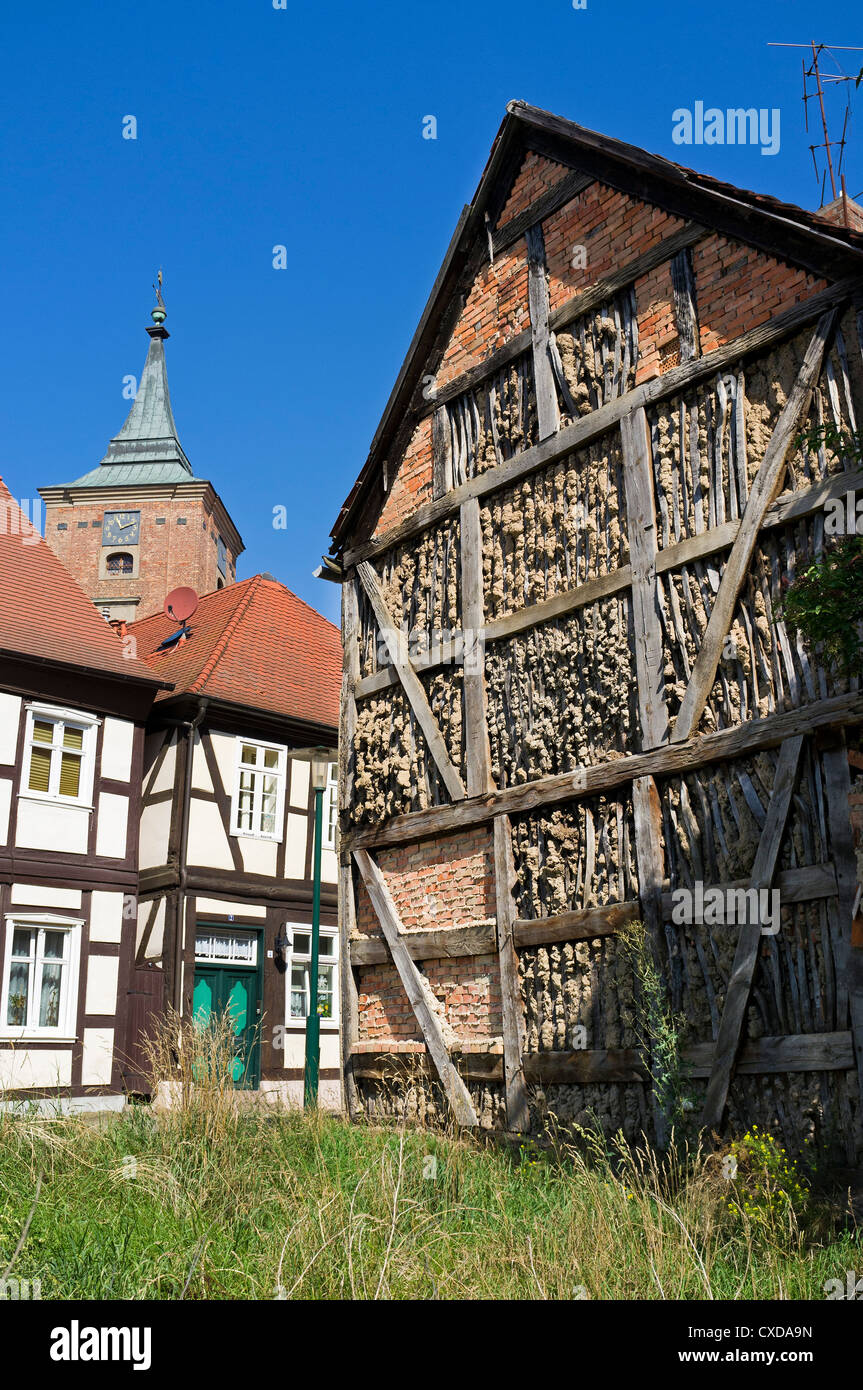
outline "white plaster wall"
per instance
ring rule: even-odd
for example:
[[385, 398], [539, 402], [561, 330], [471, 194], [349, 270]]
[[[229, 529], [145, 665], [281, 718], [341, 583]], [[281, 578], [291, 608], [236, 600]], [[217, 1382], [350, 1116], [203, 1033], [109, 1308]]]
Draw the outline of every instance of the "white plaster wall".
[[196, 730], [192, 767], [192, 786], [197, 789], [212, 793], [214, 789], [212, 779], [206, 761], [205, 752], [200, 732]]
[[310, 764], [304, 761], [296, 760], [291, 760], [291, 779], [290, 806], [297, 808], [307, 809], [310, 783]]
[[290, 879], [303, 879], [305, 875], [305, 861], [308, 825], [308, 815], [291, 812], [287, 816], [287, 836], [285, 866], [285, 878]]
[[212, 747], [225, 791], [229, 798], [234, 795], [235, 769], [236, 755], [235, 751], [236, 741], [234, 736], [212, 730], [209, 735]]
[[17, 745], [22, 703], [21, 697], [5, 692], [0, 692], [0, 764], [7, 765], [14, 765]]
[[85, 808], [36, 800], [24, 796], [19, 798], [15, 843], [18, 848], [44, 849], [56, 852], [86, 854], [87, 850], [90, 812]]
[[334, 850], [323, 847], [321, 857], [321, 877], [323, 882], [333, 883], [337, 882], [338, 876], [338, 869], [337, 856]]
[[267, 910], [265, 906], [219, 899], [197, 897], [195, 904], [196, 915], [199, 919], [209, 914], [213, 914], [221, 916], [231, 915], [265, 919]]
[[106, 716], [104, 723], [102, 751], [101, 773], [103, 777], [125, 782], [130, 782], [134, 735], [134, 724], [129, 721]]
[[148, 804], [143, 807], [140, 824], [139, 862], [141, 868], [162, 867], [167, 861], [172, 805], [170, 801]]
[[67, 1086], [71, 1084], [71, 1049], [31, 1049], [17, 1046], [13, 1049], [0, 1046], [0, 1091], [33, 1087]]
[[103, 792], [99, 795], [98, 806], [98, 818], [96, 844], [96, 854], [118, 858], [125, 858], [129, 801], [128, 797], [112, 793]]
[[241, 836], [237, 837], [241, 852], [244, 868], [247, 873], [260, 874], [275, 876], [277, 864], [277, 842]]
[[106, 1086], [111, 1084], [113, 1056], [114, 1029], [85, 1028], [83, 1032], [82, 1061], [82, 1084]]
[[88, 1015], [112, 1015], [116, 1013], [119, 966], [119, 959], [115, 956], [105, 956], [89, 954], [87, 962], [87, 978], [84, 1013]]
[[12, 780], [8, 778], [1, 778], [0, 783], [0, 845], [6, 845], [8, 841], [9, 820], [11, 807], [12, 785]]
[[[159, 899], [144, 958], [150, 961], [160, 961], [162, 956], [166, 909], [166, 898]], [[150, 901], [139, 905], [136, 945], [136, 952], [139, 947], [145, 924], [149, 916]]]
[[[167, 751], [163, 762], [153, 782], [152, 787], [148, 787], [148, 795], [169, 790], [173, 787], [176, 768], [176, 754], [177, 750], [176, 733], [171, 733], [170, 738], [170, 745]], [[151, 768], [162, 745], [163, 734], [155, 736], [149, 736], [145, 745], [145, 760], [147, 771]], [[145, 784], [147, 773], [145, 772]]]
[[11, 890], [11, 903], [18, 906], [70, 908], [80, 910], [82, 905], [82, 890], [29, 884], [13, 883]]
[[191, 800], [187, 861], [190, 865], [233, 870], [233, 865], [226, 830], [218, 807], [215, 803], [202, 801], [193, 796]]
[[116, 943], [120, 943], [122, 934], [124, 893], [120, 892], [101, 890], [96, 890], [92, 894], [89, 936], [91, 941]]

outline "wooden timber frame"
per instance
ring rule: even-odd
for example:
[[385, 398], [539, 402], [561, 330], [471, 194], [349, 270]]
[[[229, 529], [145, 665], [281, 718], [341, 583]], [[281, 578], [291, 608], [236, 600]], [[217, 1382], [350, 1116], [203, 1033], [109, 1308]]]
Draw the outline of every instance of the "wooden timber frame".
[[[825, 903], [836, 962], [840, 1026], [833, 1032], [810, 1031], [747, 1039], [746, 1025], [764, 924], [757, 915], [742, 924], [714, 1040], [684, 1048], [691, 1076], [706, 1081], [702, 1125], [720, 1131], [733, 1078], [810, 1072], [854, 1074], [859, 1110], [848, 1152], [860, 1156], [863, 1106], [863, 972], [852, 947], [850, 922], [856, 874], [847, 803], [849, 784], [844, 732], [863, 722], [863, 695], [855, 689], [707, 733], [699, 732], [744, 582], [760, 539], [778, 528], [816, 515], [828, 501], [863, 486], [863, 473], [847, 471], [808, 485], [783, 489], [788, 455], [805, 422], [843, 310], [863, 302], [863, 280], [838, 280], [735, 340], [699, 356], [694, 286], [684, 253], [707, 233], [695, 220], [574, 302], [549, 312], [541, 220], [556, 201], [547, 195], [514, 226], [493, 231], [494, 252], [525, 236], [531, 328], [437, 393], [434, 404], [435, 481], [433, 499], [389, 531], [344, 548], [342, 746], [342, 812], [350, 808], [357, 703], [400, 685], [450, 801], [341, 833], [343, 1040], [346, 1086], [351, 1114], [359, 1108], [358, 1084], [383, 1080], [396, 1055], [357, 1044], [357, 970], [392, 959], [411, 1004], [425, 1049], [413, 1059], [419, 1069], [437, 1077], [457, 1124], [475, 1126], [478, 1117], [465, 1081], [502, 1084], [508, 1130], [530, 1128], [530, 1091], [536, 1084], [649, 1083], [656, 1142], [667, 1143], [667, 1115], [648, 1049], [526, 1052], [524, 1012], [519, 986], [519, 951], [536, 946], [611, 938], [641, 920], [658, 954], [673, 909], [663, 842], [660, 782], [777, 749], [774, 778], [750, 877], [722, 887], [781, 893], [783, 905]], [[641, 751], [499, 789], [493, 780], [487, 720], [486, 648], [614, 595], [629, 596]], [[481, 503], [612, 433], [619, 437], [629, 544], [628, 562], [555, 596], [491, 620], [485, 616]], [[809, 344], [747, 493], [745, 507], [692, 537], [659, 546], [649, 409], [764, 354], [806, 329]], [[511, 817], [623, 789], [632, 799], [639, 897], [535, 918], [518, 918]], [[671, 263], [682, 363], [609, 400], [575, 423], [561, 427], [556, 386], [554, 333], [664, 261]], [[389, 611], [376, 563], [450, 518], [459, 520], [465, 773], [455, 765], [420, 678], [444, 664], [441, 656], [411, 656], [399, 614]], [[376, 855], [389, 848], [434, 839], [478, 826], [489, 828], [494, 864], [495, 923], [405, 931]], [[444, 482], [442, 408], [527, 351], [533, 363], [539, 442], [453, 488]], [[462, 1050], [450, 1040], [416, 961], [497, 957], [502, 1007], [502, 1044], [493, 1052]], [[712, 608], [675, 719], [668, 715], [659, 581], [692, 561], [723, 560]], [[783, 869], [780, 856], [802, 760], [808, 747], [824, 759], [831, 861]], [[360, 676], [357, 595], [363, 594], [390, 655], [389, 665]], [[363, 881], [381, 928], [381, 938], [355, 936], [356, 888]], [[565, 182], [569, 197], [586, 183], [575, 170]]]

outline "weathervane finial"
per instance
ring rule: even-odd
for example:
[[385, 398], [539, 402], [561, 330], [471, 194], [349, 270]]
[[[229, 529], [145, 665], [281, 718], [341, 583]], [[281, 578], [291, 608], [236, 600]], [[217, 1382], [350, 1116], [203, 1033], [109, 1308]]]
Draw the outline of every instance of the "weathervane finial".
[[162, 294], [163, 274], [160, 266], [157, 276], [157, 283], [154, 283], [152, 287], [156, 294], [157, 302], [157, 306], [151, 313], [151, 317], [155, 323], [159, 324], [163, 323], [166, 317], [166, 310]]

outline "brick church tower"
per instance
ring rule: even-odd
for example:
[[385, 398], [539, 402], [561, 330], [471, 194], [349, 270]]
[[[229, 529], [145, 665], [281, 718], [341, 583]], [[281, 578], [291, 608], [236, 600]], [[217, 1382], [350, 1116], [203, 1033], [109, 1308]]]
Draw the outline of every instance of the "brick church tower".
[[167, 592], [179, 585], [188, 585], [203, 594], [235, 582], [237, 558], [244, 548], [240, 535], [210, 481], [196, 477], [178, 439], [168, 389], [164, 344], [168, 337], [161, 297], [158, 307], [152, 311], [153, 326], [147, 326], [150, 344], [139, 387], [129, 415], [98, 466], [71, 483], [38, 489], [45, 504], [45, 535], [56, 554], [106, 617], [132, 621], [160, 610]]

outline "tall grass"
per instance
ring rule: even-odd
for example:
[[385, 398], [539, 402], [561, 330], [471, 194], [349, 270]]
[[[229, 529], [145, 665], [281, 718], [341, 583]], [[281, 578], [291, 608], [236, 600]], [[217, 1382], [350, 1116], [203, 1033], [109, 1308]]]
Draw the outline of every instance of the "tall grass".
[[[0, 1271], [16, 1250], [13, 1274], [41, 1281], [43, 1298], [226, 1299], [334, 1299], [821, 1298], [825, 1281], [861, 1265], [856, 1229], [819, 1227], [793, 1210], [753, 1221], [732, 1204], [720, 1159], [674, 1145], [666, 1159], [585, 1136], [575, 1140], [549, 1133], [547, 1146], [502, 1147], [419, 1129], [350, 1125], [337, 1116], [270, 1111], [239, 1104], [219, 1078], [217, 1038], [209, 1054], [211, 1086], [177, 1088], [172, 1109], [137, 1107], [97, 1123], [0, 1116]], [[159, 1065], [175, 1073], [178, 1065], [176, 1032]]]

